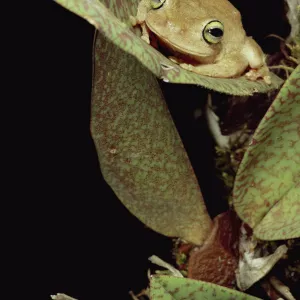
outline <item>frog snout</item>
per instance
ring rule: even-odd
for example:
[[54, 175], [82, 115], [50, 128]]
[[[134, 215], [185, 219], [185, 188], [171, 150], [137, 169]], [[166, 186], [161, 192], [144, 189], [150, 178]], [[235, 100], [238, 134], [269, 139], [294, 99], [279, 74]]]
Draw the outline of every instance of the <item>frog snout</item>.
[[250, 67], [254, 69], [258, 69], [259, 68], [265, 64], [265, 56], [262, 50], [259, 45], [255, 42], [255, 40], [250, 37], [247, 37], [242, 52], [248, 62]]

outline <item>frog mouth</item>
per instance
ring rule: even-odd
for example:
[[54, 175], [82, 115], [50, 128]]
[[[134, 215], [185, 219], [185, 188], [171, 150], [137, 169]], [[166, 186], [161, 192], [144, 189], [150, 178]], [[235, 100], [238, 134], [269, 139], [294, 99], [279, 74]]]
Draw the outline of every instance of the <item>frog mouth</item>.
[[168, 39], [161, 37], [157, 37], [159, 41], [160, 40], [163, 41], [166, 45], [175, 51], [184, 55], [188, 56], [192, 56], [196, 59], [197, 58], [201, 59], [202, 58], [208, 57], [211, 55], [206, 53], [201, 53], [188, 49], [183, 48], [183, 47], [178, 45], [174, 43], [169, 41]]
[[184, 49], [181, 47], [177, 45], [171, 44], [170, 43], [167, 39], [159, 38], [157, 36], [157, 44], [159, 45], [159, 49], [158, 50], [167, 57], [172, 56], [176, 57], [180, 62], [185, 63], [196, 66], [202, 64], [204, 64], [211, 63], [214, 58], [215, 60], [215, 56], [210, 55], [205, 53], [205, 54]]
[[162, 36], [158, 36], [158, 34], [151, 28], [147, 25], [149, 29], [151, 34], [154, 35], [155, 39], [159, 42], [159, 45], [165, 50], [169, 50], [170, 54], [175, 54], [177, 53], [187, 57], [188, 58], [190, 58], [195, 61], [201, 62], [207, 58], [210, 57], [214, 56], [214, 52], [212, 50], [208, 53], [200, 53], [183, 47], [171, 41], [166, 37]]

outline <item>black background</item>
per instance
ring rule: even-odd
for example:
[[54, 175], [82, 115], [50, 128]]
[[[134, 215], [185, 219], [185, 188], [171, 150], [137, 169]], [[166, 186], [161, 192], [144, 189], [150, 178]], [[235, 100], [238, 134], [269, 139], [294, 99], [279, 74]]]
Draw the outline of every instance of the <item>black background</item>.
[[[6, 202], [10, 203], [9, 217], [6, 224], [14, 265], [11, 276], [25, 282], [29, 291], [40, 289], [39, 299], [49, 299], [49, 295], [62, 292], [81, 300], [100, 299], [129, 299], [128, 291], [132, 290], [137, 293], [147, 285], [147, 270], [150, 266], [146, 258], [154, 254], [172, 263], [171, 240], [148, 229], [126, 210], [102, 178], [95, 150], [89, 130], [93, 28], [90, 24], [51, 1], [43, 1], [32, 15], [33, 28], [24, 33], [29, 35], [20, 45], [27, 50], [14, 59], [27, 62], [24, 74], [14, 71], [12, 95], [18, 90], [21, 94], [12, 98], [13, 108], [8, 112], [9, 120], [7, 127], [11, 140], [8, 159], [9, 166]], [[222, 186], [214, 173], [212, 151], [214, 144], [207, 131], [204, 119], [193, 120], [193, 110], [202, 106], [201, 95], [206, 92], [196, 87], [162, 84], [167, 102], [192, 163], [206, 201], [211, 217], [227, 209], [221, 201]], [[275, 51], [278, 47], [278, 42], [263, 39], [267, 34], [276, 33], [283, 36], [288, 33], [288, 27], [284, 25], [282, 1], [271, 0], [262, 7], [260, 1], [242, 1], [237, 5], [243, 16], [244, 26], [249, 35], [253, 35], [266, 51]], [[178, 95], [179, 91], [187, 95], [184, 101]]]

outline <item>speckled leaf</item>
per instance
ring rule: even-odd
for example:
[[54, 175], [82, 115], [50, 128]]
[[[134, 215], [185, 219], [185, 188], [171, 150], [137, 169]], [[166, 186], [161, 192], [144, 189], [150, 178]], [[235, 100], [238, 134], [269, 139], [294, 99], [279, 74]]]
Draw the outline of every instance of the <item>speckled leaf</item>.
[[97, 34], [94, 51], [94, 78], [92, 96], [91, 129], [98, 154], [103, 175], [118, 197], [129, 210], [144, 223], [153, 229], [167, 236], [177, 236], [197, 244], [201, 244], [208, 234], [212, 221], [207, 213], [197, 181], [190, 163], [165, 102], [156, 78], [133, 56], [116, 47], [101, 34]]
[[[272, 85], [268, 85], [261, 80], [256, 82], [252, 82], [243, 77], [234, 79], [218, 78], [212, 78], [200, 75], [183, 69], [169, 60], [155, 49], [144, 42], [138, 35], [137, 30], [133, 30], [128, 19], [130, 15], [136, 16], [137, 6], [140, 0], [104, 0], [100, 1], [96, 0], [56, 0], [56, 2], [85, 19], [93, 25], [114, 44], [134, 56], [148, 69], [159, 78], [175, 83], [196, 84], [210, 89], [229, 94], [236, 95], [250, 95], [256, 92], [266, 92], [279, 87], [283, 81], [272, 73]], [[171, 68], [164, 67], [169, 65]]]
[[172, 299], [181, 300], [187, 299], [192, 300], [201, 300], [205, 299], [209, 300], [213, 299], [214, 300], [258, 300], [259, 298], [254, 297], [238, 291], [230, 289], [214, 284], [197, 280], [168, 276], [159, 275], [155, 275], [151, 277], [150, 286], [150, 296], [151, 300], [174, 300]]
[[300, 68], [299, 65], [286, 82], [258, 127], [240, 166], [238, 171], [234, 188], [234, 205], [236, 210], [240, 217], [254, 229], [254, 234], [259, 238], [265, 240], [273, 240], [286, 239], [300, 237]]

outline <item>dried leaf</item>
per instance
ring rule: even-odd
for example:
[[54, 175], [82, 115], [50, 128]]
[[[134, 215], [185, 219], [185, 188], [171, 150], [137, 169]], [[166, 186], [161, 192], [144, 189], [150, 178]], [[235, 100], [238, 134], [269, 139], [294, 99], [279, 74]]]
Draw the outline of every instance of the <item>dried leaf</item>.
[[201, 247], [196, 247], [190, 252], [190, 256], [188, 262], [188, 278], [205, 281], [231, 288], [235, 286], [235, 274], [238, 264], [238, 252], [237, 248], [239, 236], [240, 221], [232, 210], [227, 212], [220, 214], [214, 218], [213, 223], [214, 225], [209, 236]]
[[277, 248], [273, 254], [263, 256], [261, 255], [255, 239], [253, 239], [253, 236], [248, 236], [246, 230], [242, 227], [239, 245], [240, 253], [240, 257], [238, 269], [236, 273], [237, 284], [240, 290], [244, 291], [251, 287], [254, 283], [258, 281], [265, 276], [268, 272], [272, 270], [273, 266], [285, 255], [288, 249], [286, 245], [282, 245]]
[[300, 30], [299, 26], [300, 26], [299, 22], [300, 18], [300, 0], [286, 0], [287, 5], [288, 7], [288, 11], [287, 15], [289, 22], [291, 26], [291, 32], [289, 38], [289, 39], [293, 40], [297, 39], [298, 41], [300, 37]]
[[290, 288], [282, 283], [282, 282], [277, 279], [277, 278], [273, 276], [270, 278], [270, 282], [275, 289], [282, 295], [283, 295], [285, 299], [290, 300], [296, 300], [290, 291]]

